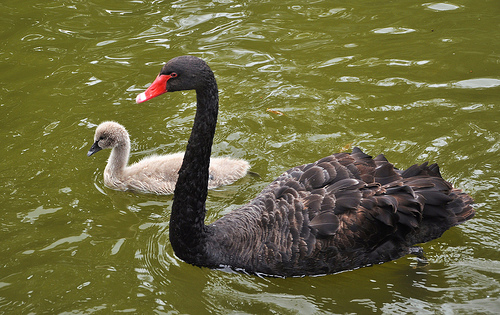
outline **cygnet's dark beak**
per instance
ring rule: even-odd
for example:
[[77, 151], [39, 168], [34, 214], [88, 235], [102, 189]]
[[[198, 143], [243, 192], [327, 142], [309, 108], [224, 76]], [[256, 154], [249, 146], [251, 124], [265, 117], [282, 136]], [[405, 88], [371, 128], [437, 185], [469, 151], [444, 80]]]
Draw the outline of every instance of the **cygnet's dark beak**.
[[86, 155], [90, 157], [93, 154], [103, 149], [98, 145], [98, 141], [96, 141], [91, 147]]

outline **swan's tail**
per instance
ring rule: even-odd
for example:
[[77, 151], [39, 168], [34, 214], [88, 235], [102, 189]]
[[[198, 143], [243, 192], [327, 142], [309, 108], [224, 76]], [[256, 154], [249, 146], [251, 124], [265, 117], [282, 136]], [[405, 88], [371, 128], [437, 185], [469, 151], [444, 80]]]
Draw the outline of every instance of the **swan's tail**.
[[472, 206], [473, 202], [472, 197], [465, 193], [460, 189], [453, 189], [450, 194], [454, 199], [447, 205], [450, 210], [455, 214], [456, 222], [454, 225], [460, 224], [470, 219], [475, 215], [475, 211]]
[[[465, 222], [475, 216], [475, 211], [472, 206], [473, 200], [471, 196], [452, 186], [452, 184], [442, 178], [438, 165], [426, 162], [422, 164], [416, 164], [405, 170], [396, 169], [382, 154], [370, 161], [371, 157], [355, 147], [350, 157], [355, 158], [355, 163], [359, 171], [361, 178], [366, 179], [370, 182], [370, 176], [372, 173], [374, 181], [382, 185], [387, 191], [386, 193], [394, 197], [394, 192], [406, 191], [411, 193], [414, 197], [414, 201], [421, 205], [418, 214], [414, 210], [411, 214], [408, 227], [413, 228], [418, 227], [418, 232], [413, 234], [410, 242], [415, 244], [429, 241], [440, 236], [451, 227]], [[405, 201], [412, 201], [403, 198], [397, 212], [403, 225], [408, 216], [408, 206]]]
[[451, 184], [442, 178], [437, 164], [430, 165], [426, 162], [420, 165], [414, 165], [407, 169], [401, 172], [401, 176], [408, 179], [407, 184], [411, 186], [415, 192], [421, 194], [425, 199], [425, 204], [423, 214], [424, 217], [442, 217], [447, 219], [450, 227], [456, 225], [460, 224], [470, 219], [474, 216], [475, 212], [472, 206], [473, 201], [472, 197], [462, 191], [461, 189], [453, 188]]

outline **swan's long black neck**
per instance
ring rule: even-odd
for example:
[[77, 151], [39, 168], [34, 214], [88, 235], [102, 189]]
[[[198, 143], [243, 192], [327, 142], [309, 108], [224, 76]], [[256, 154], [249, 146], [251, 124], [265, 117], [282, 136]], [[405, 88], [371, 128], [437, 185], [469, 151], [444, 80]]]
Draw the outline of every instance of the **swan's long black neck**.
[[193, 126], [176, 186], [175, 190], [169, 229], [171, 245], [178, 257], [192, 264], [202, 265], [205, 258], [204, 242], [206, 234], [206, 228], [204, 223], [205, 215], [205, 203], [207, 196], [211, 149], [216, 126], [218, 111], [218, 88], [214, 77], [210, 70], [210, 75], [205, 78], [206, 83], [203, 88], [197, 90], [197, 110]]

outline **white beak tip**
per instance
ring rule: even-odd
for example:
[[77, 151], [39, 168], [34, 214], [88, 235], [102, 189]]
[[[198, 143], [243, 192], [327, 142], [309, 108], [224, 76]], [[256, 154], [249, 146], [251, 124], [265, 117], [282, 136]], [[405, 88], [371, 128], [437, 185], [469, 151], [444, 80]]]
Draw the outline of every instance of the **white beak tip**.
[[138, 94], [136, 98], [136, 103], [141, 103], [147, 100], [147, 98], [145, 92], [141, 92], [143, 93]]

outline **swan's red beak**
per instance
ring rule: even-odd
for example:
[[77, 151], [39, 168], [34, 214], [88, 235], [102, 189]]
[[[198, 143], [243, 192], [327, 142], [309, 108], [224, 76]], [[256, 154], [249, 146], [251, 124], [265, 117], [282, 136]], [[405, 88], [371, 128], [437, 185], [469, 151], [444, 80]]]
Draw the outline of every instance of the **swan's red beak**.
[[136, 103], [141, 103], [151, 99], [164, 93], [167, 92], [166, 87], [167, 81], [172, 77], [169, 75], [165, 75], [159, 74], [155, 80], [146, 91], [143, 92], [137, 95], [136, 99]]

